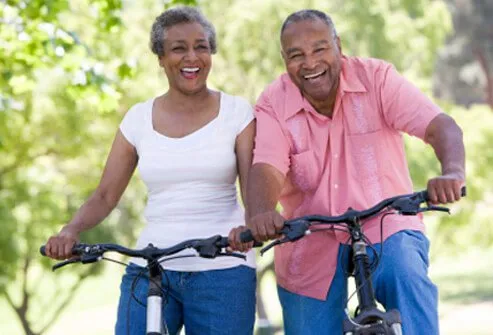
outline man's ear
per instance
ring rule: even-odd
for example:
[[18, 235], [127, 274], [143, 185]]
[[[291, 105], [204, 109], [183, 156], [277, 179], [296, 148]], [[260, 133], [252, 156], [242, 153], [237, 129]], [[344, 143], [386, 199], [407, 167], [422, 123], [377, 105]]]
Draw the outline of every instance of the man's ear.
[[341, 54], [342, 54], [342, 49], [340, 40], [339, 36], [336, 36], [336, 44]]
[[160, 67], [163, 68], [164, 68], [164, 62], [163, 57], [165, 56], [158, 56], [158, 62]]

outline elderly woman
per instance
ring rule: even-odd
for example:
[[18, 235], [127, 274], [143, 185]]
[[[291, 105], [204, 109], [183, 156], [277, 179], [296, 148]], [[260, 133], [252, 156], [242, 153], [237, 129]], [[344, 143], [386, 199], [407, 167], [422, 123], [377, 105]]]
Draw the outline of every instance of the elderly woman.
[[[60, 232], [48, 240], [46, 250], [48, 256], [58, 259], [70, 257], [71, 246], [78, 240], [80, 233], [99, 224], [116, 206], [136, 167], [148, 189], [148, 201], [145, 211], [146, 225], [137, 242], [137, 249], [150, 243], [163, 248], [187, 239], [207, 237], [216, 234], [229, 235], [234, 249], [247, 250], [248, 246], [239, 244], [238, 235], [241, 228], [233, 228], [244, 224], [244, 213], [237, 200], [235, 181], [239, 175], [241, 194], [244, 198], [247, 174], [251, 163], [255, 128], [251, 106], [243, 98], [208, 89], [207, 80], [211, 65], [211, 55], [216, 52], [215, 29], [197, 9], [189, 7], [178, 7], [166, 11], [157, 17], [152, 27], [150, 45], [166, 75], [170, 87], [164, 94], [134, 105], [125, 116], [117, 133], [99, 185], [94, 193]], [[164, 262], [163, 286], [167, 289], [167, 302], [164, 311], [169, 332], [177, 335], [183, 326], [188, 334], [252, 334], [254, 325], [256, 280], [253, 253], [249, 250], [246, 261], [232, 257], [223, 257], [211, 260], [194, 257], [179, 258]], [[132, 284], [145, 265], [141, 260], [132, 259], [122, 280], [116, 334], [145, 334], [146, 308], [132, 298], [132, 289], [139, 301], [145, 301], [148, 283], [144, 277]]]

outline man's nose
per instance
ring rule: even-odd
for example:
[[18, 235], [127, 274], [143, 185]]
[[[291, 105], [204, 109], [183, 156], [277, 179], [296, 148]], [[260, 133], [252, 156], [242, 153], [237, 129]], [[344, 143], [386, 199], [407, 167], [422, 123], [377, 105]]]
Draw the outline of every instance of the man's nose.
[[307, 70], [312, 70], [316, 67], [318, 62], [316, 57], [315, 57], [311, 55], [306, 55], [303, 63], [303, 67]]

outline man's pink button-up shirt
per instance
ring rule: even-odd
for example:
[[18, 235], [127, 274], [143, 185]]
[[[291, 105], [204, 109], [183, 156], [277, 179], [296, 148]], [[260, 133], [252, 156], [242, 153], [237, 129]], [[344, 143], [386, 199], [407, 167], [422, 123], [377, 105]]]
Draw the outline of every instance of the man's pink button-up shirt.
[[[390, 64], [380, 60], [349, 57], [343, 57], [339, 88], [332, 118], [317, 113], [285, 73], [267, 87], [260, 97], [255, 108], [257, 130], [254, 163], [268, 163], [287, 176], [280, 200], [284, 217], [288, 219], [309, 214], [340, 215], [350, 207], [359, 210], [368, 208], [387, 197], [409, 193], [413, 190], [405, 155], [401, 131], [423, 139], [429, 122], [440, 113], [440, 109], [415, 87], [396, 72]], [[311, 234], [294, 243], [289, 243], [276, 247], [275, 254], [276, 277], [279, 285], [294, 293], [325, 300], [336, 269], [339, 244], [348, 242], [348, 234], [338, 231], [328, 231]], [[390, 215], [385, 218], [383, 226], [383, 239], [403, 229], [424, 230], [421, 218]], [[380, 216], [366, 221], [363, 230], [372, 243], [380, 243]]]

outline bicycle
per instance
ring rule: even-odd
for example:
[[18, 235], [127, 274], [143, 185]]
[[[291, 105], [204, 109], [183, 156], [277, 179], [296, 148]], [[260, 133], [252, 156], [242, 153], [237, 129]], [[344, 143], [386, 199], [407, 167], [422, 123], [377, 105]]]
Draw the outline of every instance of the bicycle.
[[[191, 248], [195, 249], [199, 257], [208, 258], [212, 259], [221, 256], [225, 256], [236, 257], [246, 259], [244, 254], [224, 252], [223, 248], [229, 247], [228, 238], [219, 235], [215, 235], [211, 237], [203, 239], [193, 239], [182, 242], [168, 248], [159, 249], [151, 244], [142, 249], [130, 249], [117, 244], [75, 244], [72, 250], [72, 254], [76, 257], [57, 263], [52, 267], [53, 271], [72, 263], [80, 263], [84, 264], [93, 263], [102, 260], [112, 261], [123, 265], [127, 264], [104, 257], [105, 252], [116, 252], [127, 256], [143, 258], [147, 261], [147, 265], [142, 272], [149, 269], [149, 284], [147, 296], [146, 335], [164, 335], [169, 334], [162, 310], [163, 298], [162, 277], [161, 273], [162, 269], [161, 264], [167, 260], [185, 257], [196, 257], [192, 255], [175, 256], [161, 260], [163, 257], [173, 255], [183, 250]], [[44, 244], [40, 249], [40, 253], [46, 257]], [[260, 246], [259, 243], [254, 246]], [[136, 280], [141, 276], [139, 275]]]
[[[343, 323], [343, 335], [402, 335], [402, 325], [399, 311], [395, 309], [385, 311], [378, 308], [371, 279], [372, 267], [375, 269], [381, 256], [377, 255], [375, 250], [376, 265], [372, 266], [369, 261], [369, 257], [366, 251], [366, 247], [371, 245], [361, 229], [363, 225], [362, 221], [385, 211], [390, 214], [413, 215], [428, 211], [441, 211], [450, 213], [449, 209], [445, 207], [430, 205], [427, 190], [406, 195], [397, 196], [385, 199], [369, 209], [359, 211], [349, 208], [344, 214], [337, 216], [309, 215], [285, 221], [284, 226], [280, 232], [281, 237], [270, 243], [261, 249], [261, 255], [273, 247], [283, 243], [296, 241], [311, 233], [318, 231], [327, 230], [327, 228], [316, 228], [322, 225], [331, 225], [333, 229], [341, 229], [349, 233], [352, 254], [350, 267], [351, 271], [348, 275], [354, 277], [358, 304], [353, 316], [345, 309], [347, 317]], [[244, 242], [255, 241], [250, 231], [248, 230], [240, 234], [240, 239]], [[462, 187], [461, 196], [466, 196], [466, 188]], [[384, 218], [386, 214], [382, 214], [381, 225]], [[422, 203], [426, 203], [426, 207], [421, 207]]]

